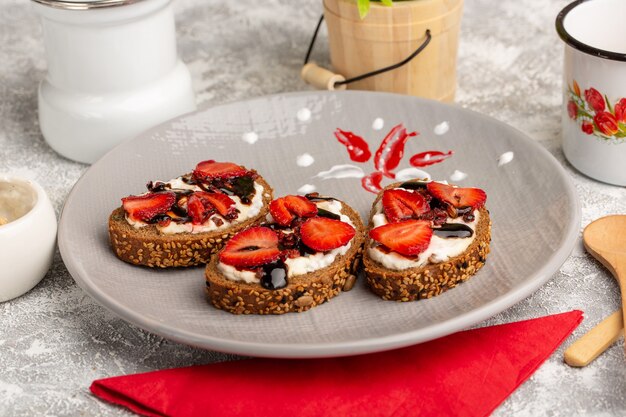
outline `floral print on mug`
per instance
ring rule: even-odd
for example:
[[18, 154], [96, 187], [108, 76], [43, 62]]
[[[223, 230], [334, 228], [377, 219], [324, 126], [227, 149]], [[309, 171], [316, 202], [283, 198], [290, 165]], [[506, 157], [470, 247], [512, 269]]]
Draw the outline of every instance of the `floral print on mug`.
[[580, 121], [580, 127], [583, 132], [589, 135], [593, 135], [604, 140], [614, 140], [621, 143], [625, 142], [626, 134], [626, 98], [622, 98], [612, 105], [607, 96], [602, 94], [594, 88], [590, 87], [582, 92], [577, 82], [574, 80], [572, 86], [568, 86], [569, 100], [567, 104], [567, 111], [570, 118], [575, 121]]

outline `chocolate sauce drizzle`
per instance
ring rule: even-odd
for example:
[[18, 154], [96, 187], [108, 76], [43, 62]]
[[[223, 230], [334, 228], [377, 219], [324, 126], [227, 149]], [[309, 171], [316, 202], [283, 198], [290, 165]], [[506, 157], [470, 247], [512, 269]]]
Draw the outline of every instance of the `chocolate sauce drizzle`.
[[200, 180], [189, 174], [182, 177], [182, 181], [187, 184], [197, 186], [207, 192], [220, 192], [229, 196], [235, 195], [240, 198], [242, 204], [250, 205], [255, 192], [254, 183], [255, 175], [249, 175], [228, 179], [215, 179], [210, 181]]
[[462, 223], [446, 223], [439, 227], [433, 228], [433, 234], [441, 238], [467, 238], [472, 236], [474, 232], [470, 227]]
[[279, 260], [278, 261], [262, 266], [259, 273], [261, 274], [260, 281], [261, 286], [269, 290], [275, 290], [286, 287], [288, 285], [287, 272], [287, 265], [283, 261]]
[[318, 207], [318, 211], [317, 215], [321, 217], [324, 217], [336, 220], [340, 220], [342, 218], [337, 214], [324, 209]]
[[[185, 184], [198, 186], [204, 191], [213, 193], [217, 192], [225, 194], [229, 196], [237, 196], [243, 204], [250, 205], [253, 197], [256, 191], [254, 187], [254, 175], [250, 175], [224, 180], [214, 180], [210, 182], [196, 179], [191, 173], [180, 177]], [[173, 189], [169, 183], [158, 181], [155, 182], [151, 181], [145, 185], [149, 192], [155, 193], [164, 192], [174, 192], [176, 195], [176, 202], [167, 214], [161, 214], [154, 217], [145, 223], [154, 224], [160, 223], [166, 224], [170, 221], [177, 223], [186, 223], [192, 221], [186, 210], [183, 208], [182, 199], [191, 195], [195, 191], [187, 189]]]
[[305, 194], [305, 198], [306, 198], [311, 201], [335, 201], [336, 199], [332, 197], [321, 196], [319, 193], [316, 192], [312, 193]]
[[425, 189], [428, 183], [429, 182], [415, 181], [409, 181], [401, 184], [400, 184], [399, 188], [409, 189], [414, 190]]

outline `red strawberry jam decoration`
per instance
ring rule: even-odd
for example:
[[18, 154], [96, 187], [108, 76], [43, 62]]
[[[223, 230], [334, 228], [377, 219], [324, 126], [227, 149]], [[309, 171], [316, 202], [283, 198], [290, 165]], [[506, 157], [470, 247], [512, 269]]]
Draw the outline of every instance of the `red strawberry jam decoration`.
[[288, 195], [274, 200], [271, 202], [269, 207], [271, 215], [276, 223], [282, 226], [290, 226], [295, 218], [298, 217], [302, 218], [315, 216], [318, 212], [317, 206], [306, 198], [301, 196]]
[[450, 151], [446, 152], [446, 153], [438, 151], [428, 151], [416, 154], [411, 157], [409, 162], [412, 166], [417, 167], [424, 167], [439, 163], [452, 156], [454, 152]]
[[476, 188], [456, 188], [449, 185], [433, 182], [427, 183], [427, 190], [431, 195], [439, 200], [449, 204], [457, 209], [470, 207], [473, 209], [478, 209], [484, 206], [487, 197], [485, 192], [483, 190]]
[[189, 197], [187, 205], [187, 210], [189, 215], [192, 219], [192, 224], [202, 224], [213, 214], [217, 211], [220, 215], [229, 220], [232, 220], [237, 217], [237, 213], [235, 203], [229, 196], [220, 193], [196, 192]]
[[196, 179], [201, 180], [227, 179], [239, 177], [247, 175], [249, 172], [244, 168], [236, 164], [229, 162], [219, 162], [212, 160], [199, 162], [193, 172], [193, 175]]
[[130, 196], [122, 199], [122, 204], [123, 208], [129, 217], [134, 220], [149, 221], [158, 215], [166, 214], [176, 202], [176, 194], [172, 192], [161, 192], [159, 193], [150, 193], [139, 196]]
[[337, 128], [334, 134], [338, 141], [345, 146], [348, 151], [350, 159], [356, 162], [367, 162], [371, 156], [371, 152], [367, 143], [364, 139], [354, 133]]
[[408, 220], [396, 223], [391, 223], [374, 228], [369, 233], [370, 238], [390, 249], [402, 255], [409, 256], [415, 256], [426, 250], [428, 247], [433, 233], [430, 225], [430, 221], [422, 220]]
[[277, 234], [269, 228], [265, 227], [252, 227], [241, 232], [232, 237], [227, 243], [219, 256], [220, 262], [236, 267], [243, 268], [251, 268], [260, 266], [271, 263], [279, 259], [281, 253], [278, 247], [279, 241]]
[[382, 172], [376, 171], [365, 176], [361, 180], [361, 184], [364, 189], [374, 194], [378, 194], [382, 189], [381, 183], [383, 178]]
[[302, 242], [311, 249], [324, 252], [346, 245], [355, 235], [356, 231], [350, 224], [337, 220], [321, 217], [314, 217], [309, 219], [301, 226], [300, 230]]
[[390, 223], [394, 223], [413, 218], [415, 219], [431, 210], [430, 206], [424, 197], [419, 192], [411, 192], [400, 189], [387, 190], [383, 193], [382, 202], [384, 212], [387, 219]]
[[402, 123], [392, 128], [392, 129], [382, 141], [374, 156], [374, 162], [376, 170], [383, 173], [386, 176], [390, 178], [395, 178], [395, 173], [390, 172], [398, 166], [403, 156], [405, 145], [408, 139], [417, 135], [417, 132], [408, 132]]

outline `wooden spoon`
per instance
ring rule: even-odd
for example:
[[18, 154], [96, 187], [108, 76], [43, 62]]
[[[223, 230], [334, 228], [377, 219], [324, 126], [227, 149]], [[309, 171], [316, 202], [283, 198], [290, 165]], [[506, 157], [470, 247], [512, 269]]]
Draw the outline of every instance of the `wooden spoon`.
[[569, 346], [564, 353], [564, 359], [567, 364], [573, 367], [583, 367], [589, 364], [609, 347], [619, 339], [623, 332], [622, 310], [617, 310]]
[[[606, 267], [613, 275], [619, 283], [622, 300], [622, 317], [626, 317], [626, 215], [611, 215], [599, 219], [589, 224], [585, 229], [583, 233], [583, 242], [586, 250]], [[606, 340], [610, 339], [614, 340], [618, 338], [623, 326], [616, 326], [615, 324], [609, 327], [611, 330], [605, 333]]]

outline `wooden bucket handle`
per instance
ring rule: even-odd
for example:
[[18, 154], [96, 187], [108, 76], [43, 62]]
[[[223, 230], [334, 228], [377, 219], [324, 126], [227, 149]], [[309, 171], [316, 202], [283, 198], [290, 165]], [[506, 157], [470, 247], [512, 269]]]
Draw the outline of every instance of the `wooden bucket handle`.
[[319, 30], [324, 19], [324, 15], [321, 15], [314, 32], [305, 57], [303, 67], [301, 71], [301, 78], [306, 82], [320, 89], [326, 89], [330, 90], [341, 89], [345, 89], [347, 84], [365, 79], [400, 67], [408, 63], [420, 53], [430, 42], [432, 38], [430, 29], [426, 29], [425, 34], [426, 39], [417, 47], [418, 48], [403, 60], [397, 63], [369, 72], [347, 79], [341, 75], [332, 72], [317, 65], [309, 61]]

